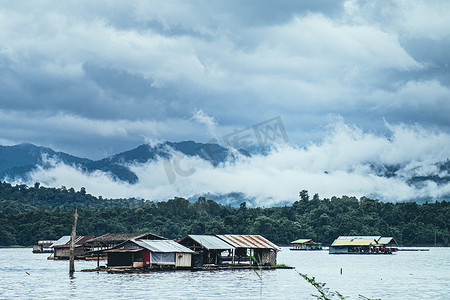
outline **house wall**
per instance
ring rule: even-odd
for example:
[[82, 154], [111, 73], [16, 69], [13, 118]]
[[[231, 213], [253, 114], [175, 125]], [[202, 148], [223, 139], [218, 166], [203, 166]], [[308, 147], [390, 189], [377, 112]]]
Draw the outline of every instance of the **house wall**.
[[[70, 258], [70, 248], [66, 247], [62, 248], [54, 248], [55, 250], [54, 258], [62, 258], [67, 259], [65, 258]], [[75, 257], [85, 256], [84, 255], [84, 248], [82, 247], [77, 247], [74, 249], [74, 253]]]
[[191, 267], [192, 255], [191, 253], [176, 253], [176, 261], [175, 265], [178, 267]]
[[344, 254], [348, 253], [348, 247], [346, 246], [330, 246], [329, 249], [329, 253], [332, 254]]
[[144, 251], [143, 256], [143, 265], [146, 266], [150, 266], [151, 264], [151, 252], [149, 251]]
[[152, 266], [153, 265], [176, 265], [176, 262], [175, 253], [166, 253], [156, 252], [152, 252], [150, 258]]
[[36, 252], [42, 252], [43, 250], [43, 246], [39, 245], [33, 245], [33, 250], [31, 251]]
[[116, 253], [110, 252], [112, 253], [108, 253], [108, 267], [121, 266], [132, 266], [133, 264], [133, 257], [132, 253]]
[[275, 265], [277, 260], [277, 254], [275, 250], [271, 249], [264, 249], [262, 252], [262, 264], [265, 265]]
[[[273, 249], [253, 249], [253, 256], [258, 262], [257, 264], [261, 263], [263, 265], [269, 265], [271, 266], [276, 264], [277, 258], [277, 252]], [[256, 264], [252, 258], [251, 264]]]
[[143, 266], [158, 265], [174, 265], [177, 267], [191, 267], [192, 255], [191, 253], [153, 253], [149, 251], [145, 251], [143, 254]]

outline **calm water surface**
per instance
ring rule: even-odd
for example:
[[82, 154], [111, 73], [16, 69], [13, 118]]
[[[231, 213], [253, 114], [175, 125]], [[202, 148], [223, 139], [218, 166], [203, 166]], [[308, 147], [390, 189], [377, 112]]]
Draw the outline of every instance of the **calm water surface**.
[[[50, 261], [46, 259], [49, 254], [32, 254], [31, 249], [0, 249], [0, 299], [117, 299], [121, 298], [140, 299], [316, 299], [310, 295], [316, 290], [299, 276], [297, 271], [315, 277], [317, 281], [326, 282], [329, 288], [353, 299], [359, 299], [358, 294], [373, 298], [390, 299], [450, 299], [450, 248], [432, 248], [426, 252], [399, 252], [393, 255], [329, 255], [327, 251], [291, 251], [284, 247], [278, 256], [278, 262], [294, 266], [296, 270], [281, 270], [262, 271], [261, 279], [253, 270], [192, 272], [188, 271], [170, 272], [156, 272], [144, 274], [110, 274], [103, 272], [79, 272], [79, 270], [96, 267], [96, 262], [78, 261], [75, 265], [77, 271], [72, 279], [68, 274], [68, 261]], [[343, 275], [339, 274], [342, 267]]]

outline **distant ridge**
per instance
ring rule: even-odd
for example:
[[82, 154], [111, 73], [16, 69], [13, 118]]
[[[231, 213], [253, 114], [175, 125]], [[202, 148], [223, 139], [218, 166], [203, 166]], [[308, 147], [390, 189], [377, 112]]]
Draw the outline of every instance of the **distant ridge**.
[[[114, 180], [134, 184], [138, 182], [139, 177], [128, 167], [135, 164], [142, 164], [154, 161], [159, 158], [169, 158], [179, 153], [192, 157], [197, 156], [217, 167], [222, 163], [236, 160], [236, 152], [216, 144], [208, 144], [198, 143], [190, 140], [178, 142], [163, 142], [155, 145], [143, 144], [133, 149], [126, 151], [98, 160], [77, 157], [63, 152], [57, 152], [50, 148], [27, 143], [11, 146], [0, 146], [0, 180], [25, 182], [30, 183], [31, 178], [30, 174], [40, 168], [48, 169], [52, 167], [52, 160], [76, 167], [87, 174], [99, 171], [106, 173]], [[418, 175], [408, 178], [404, 181], [409, 185], [419, 188], [431, 182], [441, 186], [450, 183], [450, 159], [442, 162], [435, 162], [436, 174]], [[377, 176], [389, 178], [396, 177], [401, 178], [404, 166], [398, 165], [385, 165], [373, 162], [370, 167]], [[242, 201], [247, 197], [233, 193], [232, 198], [227, 195], [215, 195], [216, 199], [221, 199], [223, 203], [236, 205], [236, 201]], [[429, 196], [424, 198], [411, 199], [419, 203], [432, 200]], [[240, 154], [246, 156], [253, 155], [241, 149]], [[265, 155], [268, 153], [259, 153]], [[206, 191], [198, 191], [201, 193]]]
[[[62, 152], [57, 152], [50, 148], [38, 146], [27, 143], [11, 146], [0, 146], [0, 179], [29, 181], [29, 174], [34, 171], [39, 167], [46, 169], [52, 167], [48, 160], [49, 158], [78, 168], [85, 172], [90, 173], [97, 171], [101, 171], [110, 174], [114, 180], [123, 181], [133, 184], [138, 181], [137, 175], [130, 170], [128, 166], [137, 163], [146, 163], [155, 160], [159, 157], [164, 158], [170, 158], [176, 152], [180, 152], [187, 156], [198, 156], [215, 166], [229, 159], [234, 159], [234, 155], [228, 149], [216, 144], [207, 144], [197, 143], [193, 141], [184, 141], [180, 142], [165, 142], [152, 146], [145, 144], [139, 146], [131, 150], [116, 154], [100, 160], [93, 160], [78, 157]], [[241, 154], [248, 155], [243, 150]]]

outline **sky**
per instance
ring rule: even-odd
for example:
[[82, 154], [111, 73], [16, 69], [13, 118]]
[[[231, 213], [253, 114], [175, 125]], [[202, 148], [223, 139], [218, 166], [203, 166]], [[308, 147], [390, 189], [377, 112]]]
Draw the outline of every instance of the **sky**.
[[[27, 142], [91, 159], [100, 159], [145, 143], [191, 140], [205, 143], [215, 138], [220, 145], [227, 145], [227, 138], [237, 131], [256, 135], [255, 127], [275, 119], [284, 129], [275, 141], [280, 148], [266, 156], [215, 169], [197, 165], [195, 173], [167, 186], [167, 176], [149, 174], [165, 165], [160, 161], [155, 165], [137, 166], [142, 186], [124, 187], [112, 195], [168, 197], [172, 194], [185, 195], [195, 188], [216, 191], [242, 190], [251, 195], [276, 202], [297, 196], [302, 186], [320, 194], [386, 195], [379, 191], [392, 184], [399, 191], [388, 198], [395, 201], [416, 193], [445, 194], [448, 188], [428, 186], [416, 191], [404, 182], [387, 182], [366, 168], [369, 161], [403, 165], [406, 177], [433, 169], [432, 162], [449, 159], [450, 131], [450, 22], [448, 1], [264, 1], [138, 1], [9, 1], [0, 5], [0, 144], [9, 145]], [[92, 178], [72, 168], [63, 185], [87, 185]], [[43, 170], [34, 177], [55, 185], [61, 183], [58, 177]], [[146, 181], [146, 176], [156, 176], [165, 182], [154, 186]], [[94, 185], [91, 189], [99, 195], [111, 190]], [[218, 176], [225, 184], [221, 186], [210, 182], [211, 176]], [[97, 174], [99, 179], [112, 184], [106, 174]], [[55, 170], [63, 171], [64, 167], [55, 162]], [[281, 189], [289, 191], [282, 197], [278, 195]], [[279, 185], [266, 184], [280, 179]]]

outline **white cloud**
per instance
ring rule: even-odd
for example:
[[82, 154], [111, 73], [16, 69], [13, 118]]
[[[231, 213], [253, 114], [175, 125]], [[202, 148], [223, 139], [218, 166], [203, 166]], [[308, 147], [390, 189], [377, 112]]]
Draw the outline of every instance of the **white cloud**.
[[[166, 170], [168, 162], [162, 159], [141, 165], [134, 165], [130, 167], [137, 175], [140, 181], [134, 185], [113, 181], [108, 175], [98, 172], [88, 175], [73, 167], [57, 163], [49, 170], [40, 169], [32, 174], [31, 183], [37, 181], [50, 186], [74, 186], [77, 190], [83, 185], [91, 194], [114, 198], [125, 197], [139, 197], [152, 200], [166, 200], [176, 196], [188, 197], [204, 193], [223, 194], [234, 192], [242, 192], [255, 199], [257, 205], [266, 206], [296, 201], [300, 190], [305, 189], [324, 197], [347, 195], [375, 197], [385, 201], [395, 202], [420, 197], [441, 197], [450, 193], [450, 184], [438, 185], [429, 181], [422, 187], [409, 186], [406, 181], [414, 176], [428, 175], [437, 171], [434, 162], [446, 160], [450, 155], [450, 135], [433, 133], [419, 128], [411, 128], [404, 126], [389, 126], [393, 136], [389, 138], [366, 133], [341, 123], [336, 125], [329, 137], [319, 144], [312, 144], [305, 148], [292, 147], [285, 145], [275, 149], [266, 156], [241, 157], [235, 162], [228, 162], [216, 167], [201, 159], [194, 157], [184, 157], [179, 161], [181, 170], [195, 170], [187, 175], [177, 173], [174, 159], [170, 161], [171, 172], [177, 176], [170, 184]], [[383, 177], [369, 166], [373, 164], [399, 165], [398, 177]]]
[[439, 108], [439, 111], [443, 109], [448, 112], [450, 112], [450, 108], [447, 104], [450, 96], [450, 89], [436, 80], [428, 81], [415, 81], [411, 80], [401, 85], [394, 91], [379, 90], [368, 96], [368, 97], [373, 104], [375, 109], [380, 110], [388, 108], [396, 109], [401, 108], [408, 110], [424, 107], [427, 109], [432, 109]]
[[[325, 67], [329, 65], [337, 67], [349, 65], [359, 65], [366, 68], [385, 68], [406, 69], [419, 67], [418, 63], [414, 61], [402, 47], [395, 35], [383, 31], [375, 27], [359, 25], [342, 24], [338, 21], [330, 19], [322, 15], [315, 14], [302, 17], [295, 17], [291, 22], [277, 26], [265, 28], [264, 32], [266, 41], [264, 45], [270, 49], [277, 49], [288, 56], [285, 61], [286, 67], [297, 68], [296, 62], [301, 63], [297, 66], [308, 66], [308, 62], [316, 63], [318, 67]], [[296, 61], [291, 58], [298, 58]]]
[[405, 38], [423, 38], [435, 40], [445, 39], [449, 37], [449, 33], [446, 29], [450, 27], [450, 21], [446, 14], [450, 9], [450, 4], [448, 1], [430, 0], [418, 0], [388, 1], [372, 1], [350, 0], [344, 3], [346, 21], [367, 24], [375, 24], [384, 30], [391, 32], [395, 32]]
[[[234, 128], [245, 128], [275, 115], [282, 115], [292, 144], [309, 145], [307, 149], [284, 149], [284, 154], [292, 154], [291, 158], [313, 169], [319, 177], [318, 170], [353, 170], [361, 162], [371, 159], [382, 162], [396, 161], [404, 154], [403, 162], [427, 151], [438, 156], [442, 147], [438, 145], [450, 129], [447, 116], [450, 112], [445, 50], [448, 45], [450, 19], [446, 17], [450, 4], [444, 1], [347, 1], [331, 11], [317, 3], [314, 10], [304, 3], [298, 5], [258, 4], [258, 10], [251, 9], [255, 3], [191, 1], [136, 1], [131, 4], [118, 2], [98, 3], [86, 1], [67, 1], [51, 4], [47, 1], [6, 3], [0, 7], [0, 95], [0, 124], [3, 129], [0, 139], [6, 141], [31, 142], [90, 157], [98, 157], [105, 146], [110, 154], [122, 151], [143, 140], [208, 140], [219, 132], [231, 133]], [[409, 142], [419, 137], [407, 130], [404, 144], [395, 143], [399, 150], [390, 146], [392, 141], [366, 131], [375, 132], [384, 118], [393, 124], [420, 124], [424, 128], [436, 128], [441, 134], [431, 133], [434, 139], [430, 145], [416, 147]], [[340, 127], [327, 136], [322, 136], [328, 115], [339, 115], [362, 129]], [[428, 40], [434, 40], [437, 51], [425, 51], [419, 59], [407, 44], [413, 42], [428, 50]], [[392, 131], [393, 139], [402, 139], [400, 128]], [[279, 154], [273, 153], [270, 157], [285, 165]], [[123, 84], [117, 74], [125, 74], [128, 81]], [[325, 159], [331, 152], [337, 159]], [[102, 82], [93, 76], [96, 70]], [[404, 153], [405, 144], [412, 150]]]
[[207, 115], [203, 110], [199, 109], [198, 109], [193, 112], [192, 119], [200, 124], [206, 126], [210, 135], [215, 138], [219, 137], [218, 136], [217, 131], [218, 124], [216, 120], [212, 117]]

